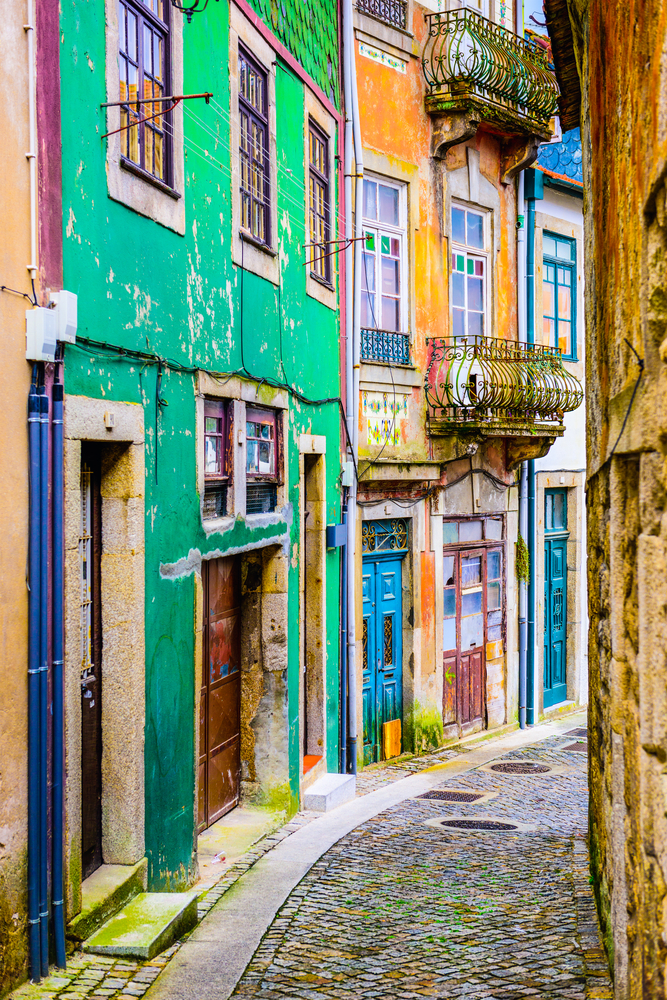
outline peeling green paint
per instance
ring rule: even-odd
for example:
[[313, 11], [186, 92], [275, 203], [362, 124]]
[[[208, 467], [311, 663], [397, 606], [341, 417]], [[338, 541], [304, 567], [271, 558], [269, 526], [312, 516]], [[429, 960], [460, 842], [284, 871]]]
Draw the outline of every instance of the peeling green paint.
[[405, 750], [412, 750], [417, 754], [441, 747], [444, 741], [442, 715], [434, 706], [423, 706], [415, 700], [411, 710], [405, 712], [404, 721], [404, 734], [403, 741]]

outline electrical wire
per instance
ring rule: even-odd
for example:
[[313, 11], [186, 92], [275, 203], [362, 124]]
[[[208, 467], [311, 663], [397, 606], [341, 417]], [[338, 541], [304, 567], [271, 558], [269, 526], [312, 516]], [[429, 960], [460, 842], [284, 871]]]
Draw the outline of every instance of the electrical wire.
[[611, 460], [621, 439], [631, 412], [639, 385], [644, 372], [645, 363], [644, 359], [640, 358], [637, 352], [627, 338], [624, 338], [625, 343], [629, 346], [636, 358], [639, 368], [639, 374], [635, 383], [629, 404], [622, 425], [620, 432], [607, 460]]

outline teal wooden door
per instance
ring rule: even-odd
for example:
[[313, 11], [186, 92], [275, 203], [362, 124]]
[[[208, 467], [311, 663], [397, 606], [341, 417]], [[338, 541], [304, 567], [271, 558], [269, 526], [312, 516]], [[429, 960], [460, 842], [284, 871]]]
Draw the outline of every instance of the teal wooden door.
[[545, 563], [544, 640], [544, 668], [543, 703], [546, 708], [567, 700], [567, 547], [569, 535], [567, 531], [567, 492], [563, 490], [546, 490], [545, 495]]
[[383, 723], [402, 718], [402, 618], [401, 585], [402, 575], [401, 560], [379, 556], [363, 558], [362, 604], [363, 608], [363, 728], [364, 762], [371, 763], [381, 759], [381, 729]]

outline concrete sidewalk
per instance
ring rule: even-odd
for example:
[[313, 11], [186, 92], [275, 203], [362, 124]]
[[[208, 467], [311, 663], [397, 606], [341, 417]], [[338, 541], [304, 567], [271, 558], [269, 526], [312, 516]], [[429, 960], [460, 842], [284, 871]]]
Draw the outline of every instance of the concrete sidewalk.
[[181, 947], [145, 996], [150, 1000], [226, 1000], [233, 991], [278, 912], [294, 889], [319, 859], [343, 837], [381, 812], [441, 784], [446, 777], [455, 777], [486, 763], [511, 750], [521, 748], [585, 724], [585, 712], [496, 739], [488, 739], [461, 755], [365, 795], [313, 821], [283, 841], [261, 859], [226, 893]]

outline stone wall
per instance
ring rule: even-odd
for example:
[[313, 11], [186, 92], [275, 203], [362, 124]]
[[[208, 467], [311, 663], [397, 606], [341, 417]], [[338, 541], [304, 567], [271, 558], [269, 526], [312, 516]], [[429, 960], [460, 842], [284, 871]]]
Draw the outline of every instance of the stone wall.
[[664, 998], [667, 949], [667, 828], [665, 793], [667, 789], [667, 641], [665, 615], [667, 600], [665, 489], [665, 447], [667, 443], [667, 297], [665, 293], [667, 254], [664, 180], [667, 168], [664, 126], [667, 98], [663, 80], [667, 14], [660, 0], [647, 0], [639, 6], [615, 0], [568, 0], [583, 94], [582, 121], [585, 171], [588, 467], [587, 472], [588, 541], [591, 803], [591, 857], [604, 936], [614, 974], [616, 1000]]

